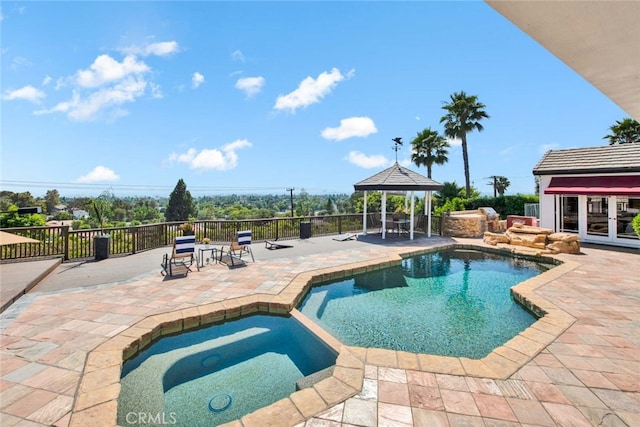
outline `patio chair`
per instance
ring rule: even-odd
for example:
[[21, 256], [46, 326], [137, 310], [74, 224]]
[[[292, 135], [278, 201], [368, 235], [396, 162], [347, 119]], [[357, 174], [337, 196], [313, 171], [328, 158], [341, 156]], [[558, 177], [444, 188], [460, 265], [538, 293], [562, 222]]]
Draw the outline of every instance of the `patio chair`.
[[195, 263], [198, 265], [197, 256], [195, 252], [196, 244], [195, 236], [191, 235], [192, 236], [182, 236], [176, 237], [174, 242], [171, 257], [169, 254], [165, 254], [161, 265], [162, 269], [161, 274], [166, 275], [173, 276], [175, 267], [176, 269], [186, 276], [191, 269], [190, 267]]
[[250, 247], [252, 239], [252, 230], [246, 230], [244, 231], [238, 231], [237, 236], [231, 244], [229, 251], [234, 255], [241, 259], [243, 253], [247, 253], [251, 255], [252, 261], [256, 262], [255, 261], [254, 256]]

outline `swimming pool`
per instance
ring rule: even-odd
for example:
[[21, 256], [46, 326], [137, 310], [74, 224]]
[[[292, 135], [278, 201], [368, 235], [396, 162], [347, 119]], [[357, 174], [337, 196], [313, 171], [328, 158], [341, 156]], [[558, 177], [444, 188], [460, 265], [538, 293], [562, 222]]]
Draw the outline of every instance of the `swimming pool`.
[[288, 396], [296, 390], [296, 381], [335, 364], [337, 353], [306, 329], [295, 318], [269, 315], [253, 315], [247, 317], [161, 339], [124, 364], [121, 377], [121, 390], [118, 405], [118, 424], [122, 426], [167, 424], [179, 426], [217, 425], [231, 421]]
[[419, 353], [480, 359], [521, 332], [538, 319], [512, 299], [510, 292], [511, 287], [550, 268], [550, 266], [525, 259], [493, 254], [475, 250], [448, 249], [432, 253], [405, 258], [400, 265], [357, 275], [313, 287], [298, 307], [302, 313], [346, 345], [404, 351]]

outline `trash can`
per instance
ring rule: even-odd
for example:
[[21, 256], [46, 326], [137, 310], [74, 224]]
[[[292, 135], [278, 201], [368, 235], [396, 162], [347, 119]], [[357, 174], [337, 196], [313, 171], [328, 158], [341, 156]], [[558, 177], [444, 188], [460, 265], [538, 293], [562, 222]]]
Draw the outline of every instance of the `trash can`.
[[311, 223], [309, 222], [301, 222], [300, 225], [300, 238], [302, 239], [306, 239], [311, 237]]
[[94, 237], [94, 242], [95, 260], [101, 260], [109, 258], [109, 254], [110, 252], [109, 247], [110, 235], [103, 235]]

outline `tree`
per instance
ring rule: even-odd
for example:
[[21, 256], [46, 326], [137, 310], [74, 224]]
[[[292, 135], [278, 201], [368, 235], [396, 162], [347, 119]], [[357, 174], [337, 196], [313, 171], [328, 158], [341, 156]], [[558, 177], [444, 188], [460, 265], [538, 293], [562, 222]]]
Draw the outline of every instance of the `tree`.
[[495, 182], [496, 189], [497, 191], [499, 196], [503, 197], [506, 190], [510, 185], [510, 181], [506, 177], [502, 176], [497, 176]]
[[616, 124], [610, 127], [611, 133], [610, 135], [605, 135], [602, 139], [608, 139], [610, 145], [630, 143], [636, 143], [640, 142], [640, 123], [633, 119], [629, 118], [625, 118], [620, 121], [616, 121]]
[[505, 190], [510, 186], [510, 182], [507, 177], [501, 176], [491, 176], [492, 181], [487, 184], [493, 186], [494, 198], [498, 195], [503, 197]]
[[167, 221], [186, 221], [190, 219], [190, 217], [196, 217], [197, 213], [197, 210], [190, 193], [187, 189], [186, 185], [182, 178], [180, 178], [170, 195], [167, 207], [165, 213], [165, 217]]
[[437, 131], [426, 128], [421, 133], [420, 131], [411, 143], [413, 148], [413, 152], [410, 159], [418, 166], [426, 166], [428, 179], [432, 177], [432, 164], [442, 165], [448, 161], [448, 150], [449, 144], [445, 137], [439, 135]]
[[46, 210], [47, 213], [51, 213], [53, 210], [55, 206], [60, 204], [60, 196], [58, 190], [54, 189], [53, 190], [49, 190], [47, 191], [45, 196]]
[[481, 131], [484, 129], [479, 120], [486, 118], [490, 118], [484, 110], [485, 105], [479, 102], [476, 95], [468, 95], [463, 91], [452, 94], [450, 97], [450, 103], [443, 105], [442, 109], [448, 111], [439, 121], [445, 125], [445, 135], [450, 138], [459, 138], [462, 143], [462, 148], [464, 165], [466, 194], [469, 198], [471, 194], [471, 188], [466, 134], [475, 130]]

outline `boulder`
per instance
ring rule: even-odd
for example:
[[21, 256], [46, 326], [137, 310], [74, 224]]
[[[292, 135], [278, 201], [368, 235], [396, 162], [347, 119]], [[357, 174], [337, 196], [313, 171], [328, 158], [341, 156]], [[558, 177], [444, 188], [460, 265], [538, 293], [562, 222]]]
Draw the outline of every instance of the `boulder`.
[[537, 233], [531, 234], [520, 232], [516, 232], [512, 231], [513, 227], [510, 227], [505, 234], [509, 239], [509, 243], [512, 245], [529, 247], [539, 249], [545, 249], [546, 245], [546, 239], [547, 235], [542, 233], [536, 234]]
[[483, 241], [488, 244], [495, 246], [499, 243], [510, 243], [510, 241], [509, 237], [504, 234], [501, 234], [489, 232], [485, 232], [483, 237]]
[[546, 245], [546, 248], [553, 253], [559, 253], [580, 254], [580, 246], [579, 241], [576, 240], [572, 241], [568, 241], [558, 240]]
[[548, 235], [553, 233], [553, 230], [545, 228], [530, 226], [522, 224], [516, 223], [507, 229], [513, 233], [537, 234], [541, 234]]

